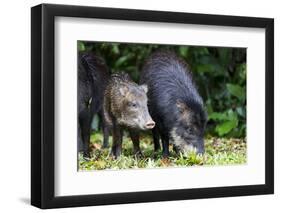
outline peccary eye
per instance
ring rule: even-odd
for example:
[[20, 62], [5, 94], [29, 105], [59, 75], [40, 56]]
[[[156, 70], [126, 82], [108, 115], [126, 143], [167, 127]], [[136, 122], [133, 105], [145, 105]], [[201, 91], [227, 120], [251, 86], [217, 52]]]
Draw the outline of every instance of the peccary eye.
[[129, 106], [132, 107], [137, 107], [137, 104], [133, 102], [129, 102]]

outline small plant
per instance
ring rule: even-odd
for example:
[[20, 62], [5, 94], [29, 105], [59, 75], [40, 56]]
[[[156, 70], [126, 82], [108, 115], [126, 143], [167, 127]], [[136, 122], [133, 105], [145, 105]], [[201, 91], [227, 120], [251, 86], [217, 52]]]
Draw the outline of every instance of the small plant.
[[[110, 149], [101, 149], [102, 137], [101, 133], [94, 133], [91, 137], [92, 157], [89, 159], [84, 159], [81, 153], [79, 156], [79, 171], [99, 170], [112, 169], [110, 170], [119, 169], [155, 168], [164, 167], [174, 167], [197, 166], [220, 165], [230, 165], [246, 163], [246, 144], [245, 139], [221, 138], [211, 137], [205, 138], [205, 153], [202, 155], [198, 155], [193, 152], [176, 154], [172, 149], [172, 145], [170, 148], [171, 152], [170, 157], [166, 159], [162, 159], [161, 151], [154, 153], [152, 141], [149, 136], [141, 136], [141, 148], [143, 153], [143, 157], [137, 157], [133, 155], [132, 141], [128, 137], [124, 137], [123, 146], [123, 152], [119, 159], [113, 159], [110, 153]], [[110, 145], [112, 139], [110, 137]]]

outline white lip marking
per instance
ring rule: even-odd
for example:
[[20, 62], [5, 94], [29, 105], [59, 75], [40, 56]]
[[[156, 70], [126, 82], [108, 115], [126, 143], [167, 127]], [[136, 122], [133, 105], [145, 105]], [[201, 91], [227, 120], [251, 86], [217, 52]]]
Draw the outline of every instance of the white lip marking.
[[175, 144], [177, 146], [182, 146], [180, 145], [184, 144], [184, 140], [177, 134], [176, 133], [176, 128], [173, 128], [170, 134], [170, 136], [172, 140], [171, 140], [173, 144]]
[[185, 140], [176, 133], [176, 128], [173, 128], [171, 132], [170, 133], [171, 142], [175, 145], [179, 147], [185, 151], [197, 152], [195, 151], [197, 151], [196, 147], [193, 146], [186, 143]]

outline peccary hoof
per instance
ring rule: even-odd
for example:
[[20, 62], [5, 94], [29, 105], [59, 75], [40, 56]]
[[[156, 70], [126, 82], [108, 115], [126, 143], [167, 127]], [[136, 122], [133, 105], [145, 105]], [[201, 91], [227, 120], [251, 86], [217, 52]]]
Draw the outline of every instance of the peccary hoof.
[[162, 155], [162, 159], [168, 159], [169, 155], [169, 153], [163, 152]]
[[118, 159], [120, 156], [121, 155], [121, 151], [116, 150], [112, 149], [110, 155], [111, 155], [113, 159]]
[[103, 143], [102, 148], [105, 149], [109, 148], [109, 144], [104, 144]]
[[138, 151], [134, 151], [134, 156], [137, 158], [143, 158], [144, 157], [143, 153], [139, 150]]
[[180, 151], [178, 147], [174, 145], [173, 146], [173, 151], [177, 154], [179, 154]]
[[90, 159], [91, 157], [90, 152], [89, 151], [85, 151], [84, 153], [83, 151], [83, 157], [86, 159]]

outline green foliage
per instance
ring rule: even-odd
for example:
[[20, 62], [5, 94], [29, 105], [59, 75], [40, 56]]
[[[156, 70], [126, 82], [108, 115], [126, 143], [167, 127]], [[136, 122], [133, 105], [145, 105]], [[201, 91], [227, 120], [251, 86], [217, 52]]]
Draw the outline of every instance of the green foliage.
[[[143, 168], [171, 167], [194, 166], [199, 166], [241, 164], [246, 163], [246, 144], [244, 139], [232, 139], [210, 137], [205, 139], [205, 155], [197, 155], [193, 152], [187, 153], [181, 153], [177, 155], [170, 146], [170, 157], [167, 159], [163, 159], [160, 151], [154, 153], [151, 138], [147, 136], [142, 136], [140, 146], [143, 153], [143, 157], [139, 158], [133, 155], [133, 147], [132, 142], [128, 137], [124, 137], [122, 155], [117, 159], [112, 159], [110, 153], [110, 149], [101, 149], [102, 141], [102, 134], [96, 133], [91, 135], [91, 143], [94, 148], [92, 152], [92, 157], [89, 159], [84, 159], [81, 152], [79, 155], [79, 170], [93, 170], [116, 169]], [[110, 136], [110, 144], [112, 140]]]
[[188, 63], [193, 73], [193, 77], [204, 100], [209, 117], [209, 121], [207, 127], [207, 134], [214, 136], [235, 137], [245, 138], [246, 132], [246, 48], [225, 48], [185, 46], [145, 44], [106, 43], [99, 43], [78, 41], [78, 51], [92, 51], [103, 57], [113, 73], [123, 71], [128, 72], [134, 81], [138, 82], [141, 69], [145, 61], [151, 53], [159, 49], [165, 49], [174, 51]]
[[238, 126], [238, 118], [237, 113], [236, 113], [231, 110], [227, 111], [229, 112], [219, 113], [215, 113], [217, 112], [212, 113], [209, 115], [209, 119], [215, 121], [217, 124], [215, 130], [218, 134], [219, 136], [223, 136], [229, 133]]
[[232, 84], [228, 84], [230, 83], [226, 84], [228, 92], [233, 96], [234, 96], [240, 100], [243, 101], [245, 101], [245, 89], [238, 85]]

